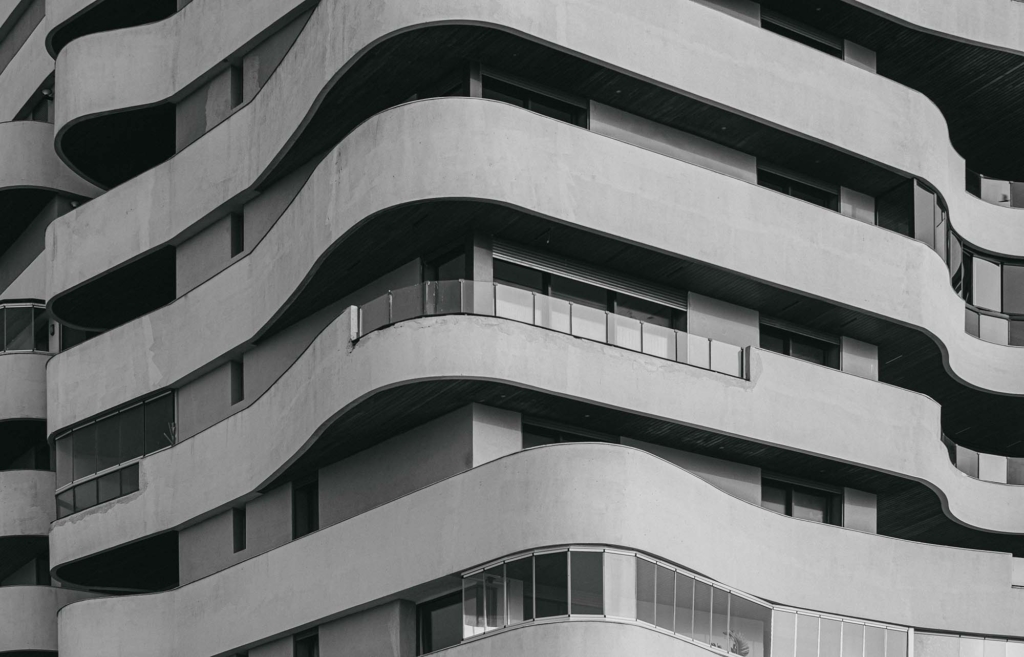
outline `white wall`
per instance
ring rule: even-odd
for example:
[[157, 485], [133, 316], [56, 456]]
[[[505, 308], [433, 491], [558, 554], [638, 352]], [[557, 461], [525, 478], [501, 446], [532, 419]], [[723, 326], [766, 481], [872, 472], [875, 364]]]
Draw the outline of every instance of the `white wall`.
[[759, 315], [757, 311], [691, 292], [688, 294], [687, 329], [689, 333], [740, 347], [759, 346]]
[[724, 492], [757, 505], [761, 505], [761, 494], [762, 488], [760, 468], [705, 456], [677, 449], [623, 437], [622, 444], [640, 449], [660, 457], [699, 476]]

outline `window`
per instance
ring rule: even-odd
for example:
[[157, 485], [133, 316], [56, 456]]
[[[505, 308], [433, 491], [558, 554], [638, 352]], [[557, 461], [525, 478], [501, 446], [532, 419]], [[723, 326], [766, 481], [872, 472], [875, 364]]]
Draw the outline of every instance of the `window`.
[[496, 259], [493, 263], [493, 275], [495, 282], [522, 289], [546, 294], [548, 287], [545, 273], [534, 269]]
[[535, 590], [536, 618], [542, 618], [567, 615], [569, 611], [568, 606], [568, 572], [567, 551], [536, 555], [534, 559], [535, 569]]
[[319, 657], [319, 643], [317, 630], [313, 630], [312, 633], [307, 633], [296, 635], [294, 642], [294, 657]]
[[971, 288], [969, 294], [968, 302], [979, 308], [999, 312], [1001, 308], [1002, 294], [1001, 285], [1002, 281], [1000, 267], [998, 263], [975, 256], [971, 258], [972, 265]]
[[762, 507], [789, 516], [826, 524], [842, 525], [842, 497], [841, 493], [819, 489], [809, 485], [802, 485], [766, 478], [762, 481]]
[[[138, 465], [108, 472], [140, 457], [172, 445], [174, 441], [174, 393], [167, 393], [135, 405], [76, 428], [55, 439], [56, 476], [58, 515], [62, 517], [100, 503], [134, 492], [139, 489]], [[101, 476], [66, 491], [60, 490], [72, 483], [94, 477], [98, 472]]]
[[237, 553], [246, 549], [246, 507], [232, 509], [233, 552]]
[[768, 9], [761, 9], [761, 25], [765, 29], [841, 59], [844, 57], [843, 40]]
[[315, 474], [310, 478], [293, 483], [292, 501], [293, 521], [293, 540], [302, 537], [319, 529], [318, 497], [318, 481]]
[[242, 361], [232, 361], [229, 363], [230, 373], [230, 404], [236, 404], [244, 400], [244, 370]]
[[1002, 268], [1002, 312], [1009, 314], [1015, 314], [1024, 315], [1024, 266], [1004, 264]]
[[489, 75], [484, 75], [482, 81], [482, 94], [485, 98], [516, 105], [554, 119], [583, 127], [587, 127], [587, 111], [585, 105], [558, 98], [548, 94]]
[[604, 611], [603, 564], [603, 552], [571, 551], [570, 555], [571, 575], [570, 580], [571, 584], [570, 595], [572, 614], [594, 615], [602, 615]]
[[839, 369], [839, 349], [838, 345], [766, 324], [760, 324], [760, 348], [836, 369]]
[[[418, 654], [423, 654], [443, 649], [459, 644], [463, 637], [462, 626], [462, 604], [463, 600], [461, 590], [417, 606]], [[532, 568], [530, 573], [532, 582]]]
[[244, 251], [244, 215], [240, 212], [230, 214], [230, 256], [234, 257], [240, 254]]
[[757, 171], [757, 184], [794, 197], [835, 211], [839, 210], [839, 192], [837, 187], [823, 183], [813, 182], [808, 179], [798, 180], [794, 174], [786, 175], [774, 170], [769, 170], [759, 167]]

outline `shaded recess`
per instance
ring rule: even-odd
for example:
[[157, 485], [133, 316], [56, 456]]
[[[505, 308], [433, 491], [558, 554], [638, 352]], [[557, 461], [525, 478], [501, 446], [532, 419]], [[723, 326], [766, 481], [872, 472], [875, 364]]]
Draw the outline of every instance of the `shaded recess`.
[[55, 298], [51, 304], [51, 311], [61, 322], [76, 328], [91, 330], [108, 330], [148, 313], [173, 301], [176, 295], [175, 262], [175, 249], [170, 245], [151, 252], [123, 266], [109, 271], [102, 276], [86, 283], [72, 292]]
[[129, 110], [87, 119], [69, 126], [60, 136], [59, 147], [66, 161], [82, 176], [99, 187], [108, 188], [114, 187], [165, 161], [175, 154], [175, 107], [171, 102], [146, 108]]
[[1020, 129], [1024, 116], [1024, 56], [924, 32], [840, 0], [760, 0], [761, 5], [835, 36], [846, 39], [876, 51], [878, 73], [925, 95], [939, 107], [947, 121], [951, 141], [971, 169], [986, 176], [1006, 180], [1024, 180], [1024, 133]]
[[52, 190], [29, 188], [15, 188], [11, 189], [0, 190], [0, 255], [4, 254], [24, 232], [52, 198], [56, 195]]
[[558, 255], [759, 310], [763, 316], [784, 320], [798, 325], [879, 345], [880, 381], [928, 395], [942, 405], [942, 425], [945, 433], [960, 445], [988, 453], [1024, 457], [1024, 398], [986, 392], [961, 384], [945, 370], [939, 346], [922, 332], [831, 302], [801, 295], [707, 264], [648, 249], [493, 203], [473, 201], [433, 201], [395, 207], [365, 220], [313, 266], [303, 286], [260, 336], [261, 340], [339, 300], [387, 272], [411, 260], [447, 246], [461, 244], [466, 234], [477, 231]]
[[[0, 422], [0, 471], [6, 470], [14, 460], [23, 455], [31, 449], [47, 447], [46, 434], [46, 422], [42, 419], [36, 420], [22, 419], [20, 420], [9, 420]], [[4, 562], [0, 558], [0, 563]]]
[[177, 12], [177, 0], [98, 0], [48, 35], [47, 44], [49, 52], [54, 58], [70, 42], [85, 35], [141, 25], [162, 20]]
[[55, 568], [55, 576], [70, 587], [98, 592], [126, 594], [169, 590], [178, 586], [178, 539], [177, 532], [172, 531], [150, 537]]
[[1024, 536], [991, 533], [972, 529], [957, 523], [944, 514], [938, 495], [922, 484], [857, 466], [750, 441], [541, 392], [493, 382], [463, 379], [415, 382], [377, 393], [344, 412], [320, 435], [314, 444], [267, 489], [300, 477], [473, 402], [521, 413], [526, 417], [543, 419], [606, 434], [618, 435], [758, 467], [768, 471], [871, 492], [878, 495], [878, 533], [890, 537], [941, 545], [991, 551], [1011, 552], [1016, 556], [1024, 556]]
[[6, 579], [33, 558], [48, 554], [48, 536], [43, 536], [8, 536], [0, 537], [0, 580]]

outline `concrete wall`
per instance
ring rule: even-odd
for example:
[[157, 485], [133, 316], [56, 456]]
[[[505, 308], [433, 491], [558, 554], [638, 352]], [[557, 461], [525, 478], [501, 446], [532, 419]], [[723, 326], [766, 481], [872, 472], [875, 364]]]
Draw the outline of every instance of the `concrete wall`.
[[46, 419], [46, 364], [51, 356], [41, 353], [0, 353], [0, 420], [23, 419]]
[[842, 371], [871, 380], [878, 381], [879, 372], [878, 346], [850, 338], [846, 336], [840, 336], [840, 366]]
[[319, 639], [320, 657], [414, 657], [416, 653], [416, 607], [412, 602], [399, 600], [324, 624], [319, 629]]
[[519, 450], [522, 444], [521, 421], [519, 414], [476, 404], [471, 404], [319, 470], [319, 503], [321, 527], [336, 524], [433, 483]]
[[[1024, 613], [1024, 593], [1010, 587], [1012, 556], [902, 541], [824, 524], [798, 521], [736, 499], [680, 468], [640, 451], [618, 445], [588, 443], [549, 446], [520, 452], [466, 472], [344, 522], [326, 528], [189, 585], [161, 593], [80, 603], [62, 611], [59, 630], [68, 647], [62, 657], [108, 654], [112, 644], [120, 655], [136, 657], [227, 653], [240, 646], [280, 636], [403, 592], [494, 559], [537, 547], [582, 543], [619, 546], [658, 556], [750, 594], [797, 607], [917, 627], [951, 628], [979, 634], [1014, 634]], [[232, 604], [210, 605], [228, 594]]]
[[6, 537], [31, 536], [46, 536], [49, 532], [49, 526], [55, 517], [55, 505], [54, 501], [55, 477], [54, 472], [31, 470], [11, 470], [0, 472], [0, 542]]
[[762, 497], [761, 468], [705, 456], [668, 447], [623, 437], [622, 444], [649, 452], [693, 473], [725, 492], [756, 505], [760, 505]]
[[[0, 254], [0, 300], [6, 299], [45, 298], [45, 290], [37, 288], [39, 293], [29, 296], [15, 296], [7, 291], [38, 259], [45, 247], [45, 235], [47, 226], [58, 217], [71, 210], [70, 200], [56, 195], [39, 213], [10, 246]], [[45, 269], [40, 283], [45, 284]], [[25, 289], [25, 286], [14, 289]]]
[[175, 105], [175, 140], [176, 150], [180, 151], [228, 117], [241, 102], [242, 71], [230, 65]]
[[753, 25], [760, 26], [760, 4], [749, 0], [694, 0], [699, 4], [715, 9]]
[[42, 21], [45, 15], [45, 0], [31, 0], [24, 3], [24, 8], [11, 26], [0, 35], [0, 73], [5, 69]]
[[54, 62], [45, 48], [46, 22], [42, 20], [7, 66], [0, 74], [0, 121], [6, 122], [21, 118], [31, 99], [38, 98], [39, 87], [54, 70]]
[[252, 99], [265, 84], [289, 50], [309, 18], [311, 10], [303, 13], [244, 55], [242, 63], [243, 76], [242, 95], [243, 102], [247, 102]]
[[14, 586], [0, 588], [0, 654], [39, 651], [55, 652], [58, 648], [57, 617], [58, 610], [71, 603], [95, 597], [95, 594], [44, 586]]
[[690, 292], [688, 296], [687, 315], [687, 331], [692, 334], [740, 347], [759, 346], [760, 327], [758, 311]]
[[248, 657], [293, 657], [294, 651], [294, 640], [292, 636], [287, 636], [271, 642], [251, 648], [248, 653]]
[[844, 40], [844, 59], [853, 65], [873, 73], [877, 72], [877, 56], [876, 52], [872, 50], [848, 40]]
[[843, 526], [849, 528], [877, 534], [877, 495], [850, 488], [844, 488], [843, 495]]
[[696, 136], [597, 102], [590, 101], [590, 130], [643, 148], [755, 184], [757, 180], [756, 161], [755, 157]]
[[234, 546], [233, 512], [229, 510], [185, 528], [178, 532], [180, 584], [186, 584], [229, 567], [239, 562], [278, 547], [292, 540], [291, 484], [286, 484], [267, 491], [244, 504], [246, 519], [246, 548], [236, 552]]
[[185, 440], [222, 419], [231, 411], [231, 363], [224, 363], [212, 371], [182, 386], [178, 391], [177, 419], [179, 440]]

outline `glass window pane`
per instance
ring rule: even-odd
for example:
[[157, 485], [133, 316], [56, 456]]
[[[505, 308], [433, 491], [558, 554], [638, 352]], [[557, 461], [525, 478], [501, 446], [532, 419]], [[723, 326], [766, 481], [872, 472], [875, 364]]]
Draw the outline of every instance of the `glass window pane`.
[[31, 350], [34, 346], [32, 307], [6, 307], [5, 312], [5, 326], [6, 350], [11, 351]]
[[692, 638], [693, 634], [693, 607], [694, 585], [695, 580], [690, 576], [677, 572], [675, 586], [675, 633]]
[[773, 649], [772, 653], [773, 657], [793, 657], [795, 653], [795, 614], [791, 612], [779, 611], [773, 611], [773, 618], [772, 635]]
[[935, 205], [935, 195], [915, 183], [914, 202], [914, 238], [934, 248]]
[[817, 657], [818, 653], [819, 617], [802, 614], [797, 614], [796, 645], [796, 657]]
[[570, 301], [574, 303], [602, 310], [608, 310], [608, 293], [605, 289], [586, 283], [552, 274], [551, 279], [551, 296]]
[[706, 644], [710, 644], [712, 640], [711, 632], [712, 588], [710, 585], [700, 581], [695, 581], [694, 609], [694, 622], [693, 639]]
[[908, 653], [908, 633], [890, 629], [886, 631], [886, 657], [907, 657]]
[[[747, 657], [765, 657], [771, 652], [770, 641], [770, 636], [772, 621], [772, 609], [766, 606], [736, 595], [732, 595], [729, 612], [730, 652]], [[830, 654], [839, 655], [838, 649]]]
[[826, 353], [823, 347], [811, 343], [798, 337], [794, 337], [790, 339], [790, 356], [820, 365], [824, 365], [826, 361]]
[[657, 626], [670, 631], [674, 631], [675, 591], [675, 571], [660, 565], [657, 567], [656, 584], [656, 608], [655, 613]]
[[120, 497], [121, 493], [120, 472], [116, 471], [98, 478], [98, 502], [102, 503]]
[[571, 304], [571, 335], [600, 342], [607, 342], [607, 312], [584, 305]]
[[484, 580], [483, 573], [478, 573], [464, 578], [463, 583], [463, 639], [484, 633]]
[[527, 100], [527, 92], [522, 88], [488, 77], [484, 77], [482, 81], [482, 94], [483, 98], [495, 100], [512, 104], [521, 107], [525, 107]]
[[811, 520], [817, 522], [825, 522], [826, 520], [829, 499], [827, 495], [819, 494], [813, 492], [800, 489], [793, 489], [792, 494], [792, 513], [793, 517]]
[[504, 565], [498, 565], [483, 572], [484, 586], [485, 614], [485, 632], [504, 627], [506, 614], [505, 603]]
[[864, 626], [860, 624], [847, 622], [842, 622], [842, 655], [845, 657], [862, 657], [864, 650]]
[[978, 338], [980, 334], [980, 320], [979, 313], [968, 308], [966, 308], [965, 315], [965, 330], [967, 334]]
[[604, 554], [604, 600], [605, 614], [609, 616], [636, 619], [636, 558], [629, 555], [618, 554], [609, 552]]
[[865, 628], [865, 657], [885, 657], [885, 629], [880, 627], [868, 625]]
[[1008, 322], [1005, 318], [986, 315], [980, 315], [979, 328], [979, 338], [987, 342], [1004, 345], [1008, 344], [1008, 333], [1009, 329]]
[[495, 286], [495, 312], [496, 316], [526, 323], [533, 323], [535, 314], [534, 303], [534, 293], [524, 289], [499, 284]]
[[970, 302], [977, 307], [998, 312], [1001, 308], [1002, 295], [1001, 286], [1001, 273], [999, 264], [977, 257], [972, 258], [973, 266], [972, 288]]
[[970, 637], [961, 637], [960, 642], [960, 657], [984, 657], [984, 640], [980, 638]]
[[97, 504], [97, 484], [96, 480], [92, 480], [79, 485], [74, 488], [75, 496], [75, 511], [81, 511], [92, 507]]
[[1024, 320], [1015, 320], [1010, 322], [1009, 331], [1009, 344], [1016, 346], [1024, 346]]
[[97, 472], [97, 453], [95, 424], [90, 424], [73, 431], [74, 442], [73, 477], [76, 480]]
[[121, 496], [135, 492], [139, 490], [139, 475], [140, 465], [137, 463], [119, 471], [121, 476]]
[[841, 647], [841, 633], [842, 625], [841, 621], [833, 619], [822, 618], [820, 622], [819, 655], [839, 655]]
[[532, 620], [534, 603], [533, 588], [533, 557], [531, 556], [506, 563], [506, 570], [507, 604], [509, 625]]
[[787, 511], [787, 490], [782, 487], [766, 483], [762, 484], [762, 500], [761, 507], [786, 515]]
[[571, 614], [593, 614], [600, 615], [604, 613], [603, 556], [602, 552], [594, 552], [572, 551], [570, 555], [571, 573]]
[[1003, 278], [1002, 285], [1002, 311], [1009, 314], [1024, 314], [1024, 266], [1004, 265], [1002, 269]]
[[564, 300], [554, 298], [547, 296], [535, 295], [534, 300], [535, 312], [534, 323], [538, 326], [569, 334], [571, 328], [570, 323], [570, 303]]
[[672, 308], [656, 303], [621, 293], [617, 293], [615, 299], [615, 313], [641, 321], [648, 324], [653, 324], [664, 327], [672, 327]]
[[637, 320], [631, 318], [609, 313], [607, 317], [608, 343], [635, 351], [642, 351], [642, 324]]
[[716, 587], [713, 591], [712, 638], [711, 644], [716, 647], [728, 650], [730, 643], [730, 639], [728, 623], [729, 609], [729, 592]]
[[168, 394], [153, 400], [144, 403], [145, 423], [145, 453], [148, 454], [165, 447], [172, 445], [175, 432], [174, 415], [174, 394]]
[[61, 493], [56, 496], [57, 504], [57, 518], [60, 519], [74, 513], [74, 489], [70, 489]]
[[72, 434], [68, 434], [56, 440], [56, 486], [59, 488], [71, 482], [73, 476], [72, 463], [73, 465], [72, 438]]
[[33, 308], [33, 315], [34, 318], [33, 323], [34, 344], [33, 348], [37, 351], [41, 351], [45, 352], [49, 351], [49, 322], [47, 314], [43, 308]]
[[535, 555], [535, 577], [536, 617], [541, 618], [568, 615], [568, 573], [567, 552]]
[[96, 422], [97, 458], [97, 471], [102, 471], [120, 463], [119, 456], [119, 429], [120, 421], [119, 416], [115, 414], [102, 419]]
[[1011, 641], [1007, 643], [1007, 657], [1024, 657], [1024, 642]]
[[543, 282], [543, 272], [534, 269], [496, 259], [493, 262], [493, 277], [495, 282], [540, 293], [545, 293]]
[[551, 98], [533, 94], [529, 103], [529, 109], [545, 116], [572, 124], [576, 124], [574, 107]]
[[637, 619], [654, 625], [656, 619], [655, 610], [656, 564], [650, 561], [636, 557], [636, 597]]
[[144, 416], [144, 406], [140, 404], [118, 413], [120, 441], [120, 462], [125, 462], [143, 456], [145, 431]]

